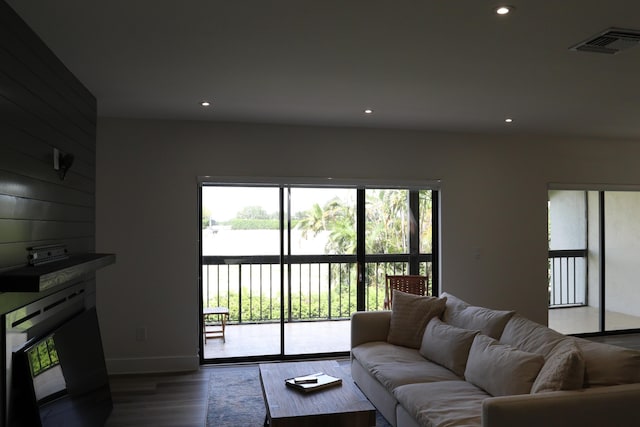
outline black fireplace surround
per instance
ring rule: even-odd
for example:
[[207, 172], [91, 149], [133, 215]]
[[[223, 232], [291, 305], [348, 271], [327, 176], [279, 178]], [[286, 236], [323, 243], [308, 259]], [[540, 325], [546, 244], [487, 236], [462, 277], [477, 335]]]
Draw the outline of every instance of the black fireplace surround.
[[76, 314], [45, 336], [37, 337], [12, 353], [13, 362], [8, 426], [100, 426], [104, 424], [112, 409], [112, 403], [109, 384], [95, 307]]
[[[46, 293], [38, 290], [43, 286], [33, 286], [31, 302], [8, 311], [4, 309], [4, 335], [5, 341], [4, 362], [6, 375], [2, 379], [5, 397], [1, 400], [2, 414], [0, 426], [19, 427], [45, 427], [60, 426], [79, 427], [104, 425], [112, 409], [112, 402], [97, 313], [95, 305], [95, 274], [85, 271], [78, 275], [68, 273], [79, 271], [77, 266], [69, 267], [68, 262], [59, 264], [68, 280], [62, 281], [54, 280], [56, 288], [49, 288]], [[34, 280], [41, 283], [50, 282], [52, 270], [49, 266], [42, 277]], [[31, 294], [7, 292], [1, 295], [7, 299], [23, 297]], [[109, 262], [99, 261], [98, 268], [116, 261], [114, 256], [109, 256]], [[0, 286], [12, 273], [0, 275]], [[90, 256], [91, 262], [96, 268], [95, 257]]]

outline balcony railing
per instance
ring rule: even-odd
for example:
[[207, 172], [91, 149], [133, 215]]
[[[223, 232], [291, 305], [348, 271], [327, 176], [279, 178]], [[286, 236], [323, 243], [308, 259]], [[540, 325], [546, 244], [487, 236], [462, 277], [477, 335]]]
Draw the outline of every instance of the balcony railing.
[[[329, 320], [348, 319], [352, 312], [356, 311], [357, 265], [355, 255], [324, 255], [320, 256], [288, 256], [281, 267], [279, 256], [203, 256], [202, 276], [204, 307], [223, 306], [230, 308], [229, 323], [249, 323], [279, 321], [282, 315], [286, 321]], [[382, 310], [385, 294], [385, 274], [408, 274], [409, 255], [377, 255], [368, 257], [365, 266], [365, 310]], [[418, 256], [420, 274], [428, 274], [431, 279], [431, 254], [422, 254]]]
[[[224, 306], [230, 309], [230, 323], [279, 322], [282, 315], [286, 321], [327, 320], [348, 319], [356, 309], [357, 300], [356, 289], [357, 264], [355, 255], [324, 255], [320, 256], [287, 256], [282, 267], [278, 256], [203, 256], [203, 299], [205, 307]], [[586, 250], [565, 250], [561, 251], [549, 251], [549, 308], [586, 305]], [[376, 255], [367, 257], [365, 265], [365, 310], [381, 310], [385, 300], [385, 274], [408, 274], [409, 255]], [[429, 294], [432, 294], [431, 254], [421, 254], [419, 258], [420, 274], [429, 274]]]
[[586, 304], [587, 291], [586, 282], [587, 272], [586, 263], [587, 249], [582, 249], [578, 250], [557, 250], [549, 251], [549, 308], [576, 306], [581, 306]]

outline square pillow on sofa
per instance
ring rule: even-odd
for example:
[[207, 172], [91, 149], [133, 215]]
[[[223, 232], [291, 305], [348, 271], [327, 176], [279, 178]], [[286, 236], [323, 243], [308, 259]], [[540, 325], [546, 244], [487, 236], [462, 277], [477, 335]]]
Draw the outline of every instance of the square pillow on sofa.
[[584, 383], [585, 363], [581, 352], [575, 343], [568, 338], [556, 345], [546, 358], [545, 362], [532, 387], [531, 393], [581, 389]]
[[447, 297], [447, 301], [445, 311], [443, 315], [443, 321], [450, 324], [450, 318], [455, 316], [464, 309], [471, 305], [463, 300], [447, 292], [443, 292], [440, 296], [443, 297]]
[[567, 336], [562, 334], [543, 325], [528, 319], [516, 313], [507, 323], [501, 336], [499, 339], [501, 343], [510, 345], [524, 351], [540, 354], [546, 358], [558, 344], [567, 339]]
[[430, 360], [453, 371], [457, 375], [463, 378], [470, 349], [475, 337], [479, 332], [460, 328], [445, 323], [435, 316], [428, 323], [424, 333], [421, 346], [419, 351], [421, 355]]
[[462, 328], [470, 330], [479, 330], [481, 334], [497, 339], [499, 339], [507, 323], [515, 313], [515, 311], [497, 310], [471, 305], [456, 297], [447, 293], [443, 293], [441, 297], [446, 297], [447, 301], [446, 308], [442, 319], [449, 324]]
[[624, 384], [630, 384], [640, 382], [640, 351], [628, 348], [623, 348], [618, 346], [592, 341], [583, 338], [571, 337], [582, 353], [585, 363], [585, 370], [584, 387], [606, 386]]
[[441, 298], [426, 296], [419, 296], [394, 290], [392, 299], [393, 303], [387, 342], [416, 349], [420, 347], [426, 325], [433, 317], [439, 317], [444, 310], [446, 302], [446, 298]]
[[465, 372], [465, 379], [475, 385], [483, 389], [493, 396], [502, 396], [524, 394], [530, 393], [533, 384], [544, 363], [544, 356], [522, 351], [505, 344], [501, 344], [496, 340], [484, 335], [476, 335], [470, 350]]

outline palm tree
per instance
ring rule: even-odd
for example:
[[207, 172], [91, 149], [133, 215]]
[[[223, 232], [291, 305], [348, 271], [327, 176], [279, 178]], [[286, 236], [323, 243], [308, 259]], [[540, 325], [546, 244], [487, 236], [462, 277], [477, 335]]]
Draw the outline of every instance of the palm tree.
[[[408, 253], [409, 218], [408, 211], [408, 190], [368, 190], [367, 194], [366, 207], [366, 249], [367, 253]], [[310, 232], [314, 236], [323, 231], [330, 231], [329, 240], [325, 249], [327, 253], [353, 254], [356, 250], [357, 236], [355, 211], [354, 206], [335, 197], [322, 207], [316, 203], [302, 217], [296, 227], [302, 230], [303, 237], [308, 238]], [[423, 224], [425, 219], [421, 218]]]
[[408, 250], [408, 190], [378, 190], [367, 192], [366, 209], [366, 223], [367, 227], [366, 238], [367, 253], [406, 253]]
[[[366, 228], [365, 249], [367, 254], [389, 254], [408, 253], [410, 227], [418, 226], [418, 213], [414, 214], [409, 211], [409, 190], [366, 190]], [[355, 254], [357, 247], [357, 238], [355, 206], [336, 198], [326, 203], [323, 207], [317, 204], [302, 215], [297, 225], [302, 231], [305, 238], [311, 233], [315, 236], [321, 232], [330, 232], [324, 253]], [[419, 196], [420, 211], [419, 220], [420, 240], [427, 243], [421, 243], [421, 252], [431, 252], [431, 191], [420, 191]], [[389, 264], [382, 270], [366, 268], [366, 282], [374, 287], [384, 279], [384, 274], [394, 269], [395, 265]], [[355, 287], [345, 287], [341, 283], [338, 292], [342, 294], [341, 301], [351, 301], [351, 305], [355, 304]], [[350, 270], [348, 266], [334, 265], [334, 276], [343, 275], [355, 275], [355, 270]], [[380, 305], [382, 301], [375, 301], [376, 292], [368, 292], [369, 306], [374, 307]]]
[[354, 208], [349, 203], [345, 203], [338, 198], [330, 199], [323, 207], [316, 203], [303, 215], [295, 227], [301, 229], [303, 238], [307, 238], [311, 232], [315, 236], [324, 231], [329, 231], [329, 238], [325, 248], [325, 253], [354, 254], [356, 249], [356, 222]]
[[309, 233], [313, 233], [314, 238], [320, 232], [326, 230], [325, 213], [323, 208], [316, 202], [306, 213], [302, 215], [299, 221], [296, 225], [296, 228], [302, 229], [302, 235], [305, 239], [309, 237]]

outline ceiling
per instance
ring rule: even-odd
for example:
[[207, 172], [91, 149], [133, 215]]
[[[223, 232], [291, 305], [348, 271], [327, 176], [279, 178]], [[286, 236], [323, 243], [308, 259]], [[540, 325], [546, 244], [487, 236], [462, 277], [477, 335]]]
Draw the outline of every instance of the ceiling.
[[[572, 51], [568, 48], [610, 27], [640, 29], [640, 2], [627, 0], [511, 0], [516, 11], [505, 17], [493, 12], [499, 2], [476, 0], [126, 0], [6, 0], [97, 98], [99, 116], [214, 121], [227, 121], [509, 133], [533, 133], [640, 139], [640, 45], [613, 55]], [[198, 104], [209, 99], [213, 105], [205, 109]]]

